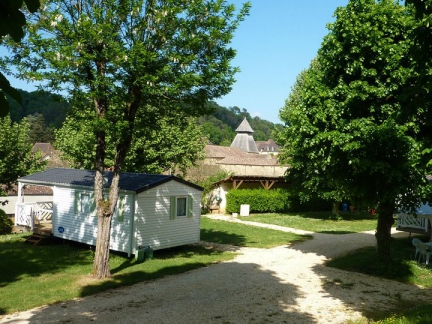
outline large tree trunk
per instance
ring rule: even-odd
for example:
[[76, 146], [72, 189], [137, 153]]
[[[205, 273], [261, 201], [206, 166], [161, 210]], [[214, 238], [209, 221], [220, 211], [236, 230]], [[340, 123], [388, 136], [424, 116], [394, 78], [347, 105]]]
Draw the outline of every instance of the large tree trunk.
[[391, 261], [391, 229], [394, 223], [393, 215], [395, 210], [395, 202], [381, 202], [378, 207], [378, 220], [377, 227], [375, 235], [377, 242], [377, 250], [378, 258], [379, 262], [386, 263]]
[[[112, 181], [110, 186], [108, 200], [104, 196], [104, 181], [103, 177], [104, 167], [104, 160], [106, 151], [105, 132], [102, 128], [96, 132], [97, 138], [96, 161], [96, 169], [94, 187], [98, 221], [98, 230], [95, 255], [92, 274], [99, 279], [110, 277], [110, 252], [109, 248], [110, 244], [110, 237], [112, 218], [116, 207], [119, 194], [119, 185], [120, 177], [126, 156], [131, 144], [134, 125], [135, 116], [141, 101], [141, 91], [132, 91], [138, 89], [131, 89], [130, 94], [134, 99], [131, 103], [126, 105], [123, 118], [128, 122], [129, 127], [128, 132], [121, 137], [116, 147], [116, 153], [114, 163], [114, 168]], [[104, 109], [97, 109], [99, 117], [104, 117]], [[99, 103], [95, 102], [96, 108], [100, 107]]]

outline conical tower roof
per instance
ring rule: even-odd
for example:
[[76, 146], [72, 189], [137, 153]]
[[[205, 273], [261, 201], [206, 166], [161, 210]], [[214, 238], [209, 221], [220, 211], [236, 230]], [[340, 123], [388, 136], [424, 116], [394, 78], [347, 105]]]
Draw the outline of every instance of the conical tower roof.
[[252, 153], [259, 153], [259, 152], [254, 139], [252, 135], [253, 131], [246, 118], [245, 118], [236, 130], [237, 134], [232, 143], [231, 142], [231, 147], [235, 147], [245, 152]]
[[242, 122], [238, 127], [236, 130], [236, 132], [254, 133], [252, 132], [254, 132], [247, 120], [246, 117], [245, 117]]

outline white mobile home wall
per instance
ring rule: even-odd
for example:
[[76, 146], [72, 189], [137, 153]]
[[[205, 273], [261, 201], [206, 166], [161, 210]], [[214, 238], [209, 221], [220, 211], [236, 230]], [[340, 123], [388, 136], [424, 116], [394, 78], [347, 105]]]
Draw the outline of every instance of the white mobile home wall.
[[[97, 231], [97, 225], [98, 221], [95, 212], [90, 215], [75, 212], [75, 192], [85, 192], [92, 193], [92, 190], [71, 188], [53, 187], [53, 216], [52, 231], [54, 236], [57, 237], [87, 244], [92, 245], [96, 245]], [[130, 253], [132, 241], [131, 232], [131, 224], [133, 209], [134, 194], [130, 194], [120, 193], [120, 196], [125, 196], [126, 202], [124, 212], [120, 218], [117, 213], [113, 218], [111, 232], [110, 249], [121, 252]]]
[[[200, 220], [201, 210], [200, 205], [202, 192], [199, 190], [179, 182], [173, 180], [140, 193], [136, 197], [134, 226], [135, 228], [135, 243], [133, 247], [135, 249], [139, 246], [145, 247], [148, 246], [155, 250], [195, 243], [200, 242]], [[173, 219], [170, 218], [170, 197], [189, 196], [193, 197], [193, 211], [191, 217], [184, 216]]]

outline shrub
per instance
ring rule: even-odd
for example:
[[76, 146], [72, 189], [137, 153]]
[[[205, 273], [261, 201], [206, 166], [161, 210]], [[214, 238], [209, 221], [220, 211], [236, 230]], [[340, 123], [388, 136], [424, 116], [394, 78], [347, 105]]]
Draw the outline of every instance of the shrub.
[[285, 212], [289, 211], [289, 194], [286, 190], [280, 189], [271, 190], [259, 189], [233, 189], [228, 192], [226, 197], [227, 201], [226, 210], [229, 213], [240, 212], [240, 205], [247, 204], [250, 206], [250, 212], [253, 213], [281, 212]]
[[250, 205], [250, 213], [275, 213], [298, 212], [321, 211], [326, 211], [331, 210], [332, 204], [329, 202], [319, 198], [313, 198], [305, 202], [300, 202], [299, 196], [285, 189], [274, 189], [270, 190], [260, 189], [233, 189], [228, 192], [226, 197], [227, 201], [226, 210], [229, 213], [235, 213], [240, 211], [240, 205], [245, 204]]
[[13, 227], [13, 223], [11, 219], [9, 218], [4, 210], [0, 209], [0, 234], [10, 234], [12, 231]]

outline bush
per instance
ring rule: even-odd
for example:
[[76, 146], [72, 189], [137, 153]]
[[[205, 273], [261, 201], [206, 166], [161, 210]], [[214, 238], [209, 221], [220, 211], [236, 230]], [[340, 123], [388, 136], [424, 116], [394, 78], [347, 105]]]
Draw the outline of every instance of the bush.
[[11, 219], [9, 218], [4, 210], [0, 209], [0, 235], [5, 234], [10, 234], [12, 231], [13, 227], [13, 223]]
[[280, 189], [271, 190], [259, 189], [233, 189], [228, 192], [226, 197], [227, 201], [226, 210], [229, 213], [240, 212], [240, 205], [247, 204], [250, 206], [250, 212], [253, 213], [282, 212], [289, 212], [289, 194], [286, 190]]
[[300, 202], [299, 196], [285, 189], [276, 189], [272, 190], [258, 189], [233, 189], [228, 192], [226, 197], [227, 201], [226, 210], [229, 213], [236, 213], [240, 211], [240, 205], [245, 204], [250, 205], [250, 213], [277, 213], [298, 212], [321, 211], [327, 211], [331, 210], [332, 204], [329, 202], [319, 198], [313, 198], [306, 202]]

